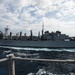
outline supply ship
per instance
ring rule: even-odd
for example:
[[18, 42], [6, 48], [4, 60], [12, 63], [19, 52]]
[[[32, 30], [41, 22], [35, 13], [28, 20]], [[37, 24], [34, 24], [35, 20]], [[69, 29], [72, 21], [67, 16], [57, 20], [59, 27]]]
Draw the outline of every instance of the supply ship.
[[47, 31], [44, 32], [44, 30], [42, 27], [41, 36], [39, 31], [38, 36], [33, 36], [33, 33], [31, 29], [30, 32], [30, 36], [27, 36], [26, 33], [23, 35], [22, 32], [16, 33], [16, 35], [12, 35], [12, 33], [11, 31], [8, 35], [8, 32], [9, 28], [7, 27], [6, 26], [4, 34], [1, 30], [0, 33], [0, 46], [8, 46], [23, 47], [29, 47], [44, 48], [75, 48], [75, 37], [70, 37], [69, 35], [63, 34], [59, 31], [59, 30], [55, 32], [51, 32]]

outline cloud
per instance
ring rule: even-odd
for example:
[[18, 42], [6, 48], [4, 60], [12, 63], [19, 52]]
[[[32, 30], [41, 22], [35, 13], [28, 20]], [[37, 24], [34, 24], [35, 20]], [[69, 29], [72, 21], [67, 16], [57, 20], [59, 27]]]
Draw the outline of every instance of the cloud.
[[75, 1], [73, 0], [0, 0], [0, 30], [4, 31], [2, 30], [4, 30], [3, 27], [4, 29], [7, 25], [9, 26], [11, 30], [9, 30], [16, 33], [17, 31], [21, 31], [22, 29], [23, 33], [26, 32], [29, 34], [28, 30], [29, 31], [31, 29], [33, 30], [35, 35], [39, 32], [37, 31], [41, 31], [42, 23], [43, 21], [45, 25], [45, 30], [49, 30], [50, 31], [54, 30], [55, 31], [59, 29], [64, 33], [66, 33], [70, 35], [74, 35], [75, 33], [74, 31], [73, 33], [75, 26], [74, 18], [75, 19], [74, 17], [75, 15], [74, 11], [75, 13]]
[[68, 16], [75, 15], [74, 11], [75, 13], [75, 2], [72, 0], [70, 0], [65, 2], [61, 4], [60, 4], [58, 8], [59, 8], [59, 11], [57, 15], [59, 18], [59, 15], [58, 14], [62, 15], [64, 18], [64, 16]]

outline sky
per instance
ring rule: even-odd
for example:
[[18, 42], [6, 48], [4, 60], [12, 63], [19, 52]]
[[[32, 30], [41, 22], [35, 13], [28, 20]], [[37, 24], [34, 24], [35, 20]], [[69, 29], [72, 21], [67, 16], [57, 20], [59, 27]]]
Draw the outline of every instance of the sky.
[[3, 31], [4, 33], [4, 27], [5, 29], [8, 25], [9, 29], [9, 32], [13, 32], [14, 35], [19, 32], [21, 31], [24, 33], [22, 34], [27, 33], [28, 36], [30, 34], [30, 30], [34, 31], [33, 32], [33, 35], [38, 35], [39, 30], [41, 33], [42, 28], [42, 24], [44, 24], [44, 31], [48, 31], [50, 32], [54, 31], [54, 32], [58, 30], [62, 32], [64, 34], [70, 35], [71, 36], [75, 36], [75, 0], [0, 0], [0, 31]]

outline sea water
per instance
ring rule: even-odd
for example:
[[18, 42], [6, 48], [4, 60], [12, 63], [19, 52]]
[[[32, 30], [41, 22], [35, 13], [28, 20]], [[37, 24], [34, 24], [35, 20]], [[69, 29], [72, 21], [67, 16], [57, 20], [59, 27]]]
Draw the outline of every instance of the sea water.
[[[35, 61], [37, 62], [31, 61], [16, 61], [15, 65], [16, 65], [15, 67], [16, 71], [16, 75], [75, 75], [75, 63], [56, 63], [52, 62], [54, 63], [46, 62], [39, 62]], [[63, 59], [75, 59], [75, 49], [68, 49], [62, 48], [64, 49], [60, 48], [62, 49], [56, 49], [42, 48], [29, 48], [15, 47], [1, 46], [0, 47], [0, 57], [1, 59], [7, 57], [8, 54], [13, 54], [17, 57], [26, 58], [35, 58], [50, 59], [60, 59], [58, 60]], [[9, 73], [9, 67], [8, 62], [2, 62], [4, 63], [0, 63], [0, 75], [8, 75]]]

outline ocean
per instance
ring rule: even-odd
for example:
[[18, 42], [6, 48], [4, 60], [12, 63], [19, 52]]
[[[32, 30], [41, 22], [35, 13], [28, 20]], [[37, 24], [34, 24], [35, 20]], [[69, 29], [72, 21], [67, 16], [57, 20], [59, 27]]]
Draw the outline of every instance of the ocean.
[[[16, 60], [15, 63], [15, 71], [16, 75], [75, 75], [75, 63], [63, 63], [47, 62], [29, 61], [22, 61]], [[36, 58], [40, 59], [38, 58], [45, 59], [60, 59], [58, 60], [63, 59], [75, 59], [75, 49], [63, 49], [65, 48], [61, 49], [63, 48], [59, 49], [55, 49], [43, 48], [26, 48], [18, 47], [14, 47], [0, 46], [0, 59], [5, 58], [8, 56], [6, 55], [13, 54], [15, 55], [13, 56], [24, 58]], [[9, 70], [8, 61], [1, 63], [0, 64], [0, 75], [9, 75]]]

